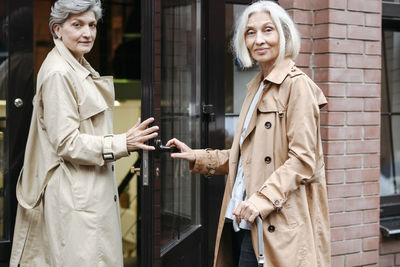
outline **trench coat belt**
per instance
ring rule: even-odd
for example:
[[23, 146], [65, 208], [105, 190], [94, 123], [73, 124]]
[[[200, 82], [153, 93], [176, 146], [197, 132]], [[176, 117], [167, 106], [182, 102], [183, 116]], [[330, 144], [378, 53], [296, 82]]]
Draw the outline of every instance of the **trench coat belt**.
[[40, 204], [44, 194], [45, 190], [46, 187], [51, 178], [52, 174], [56, 167], [60, 165], [62, 166], [64, 170], [66, 169], [68, 170], [62, 160], [58, 160], [57, 162], [52, 165], [46, 173], [46, 175], [41, 188], [40, 192], [37, 197], [35, 201], [31, 204], [27, 203], [22, 195], [21, 190], [21, 182], [20, 180], [22, 179], [23, 171], [24, 168], [22, 168], [18, 178], [17, 185], [16, 196], [19, 203], [22, 207], [29, 210], [35, 208]]

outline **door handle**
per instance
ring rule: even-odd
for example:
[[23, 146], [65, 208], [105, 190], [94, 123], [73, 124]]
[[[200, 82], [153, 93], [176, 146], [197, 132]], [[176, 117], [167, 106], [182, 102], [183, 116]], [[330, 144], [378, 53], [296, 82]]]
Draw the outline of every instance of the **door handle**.
[[156, 139], [155, 142], [155, 146], [156, 152], [160, 153], [165, 152], [174, 153], [178, 153], [181, 151], [175, 146], [166, 146], [162, 145], [162, 143], [161, 139]]

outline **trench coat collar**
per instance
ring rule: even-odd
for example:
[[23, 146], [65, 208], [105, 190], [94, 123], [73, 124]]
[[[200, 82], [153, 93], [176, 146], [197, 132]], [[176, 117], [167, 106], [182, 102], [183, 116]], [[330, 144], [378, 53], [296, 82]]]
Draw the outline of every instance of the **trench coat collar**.
[[268, 81], [279, 85], [283, 82], [286, 77], [296, 64], [289, 58], [286, 58], [282, 60], [276, 63], [276, 64], [270, 73], [265, 77], [264, 82]]
[[75, 70], [80, 79], [82, 80], [86, 79], [86, 77], [90, 75], [94, 77], [99, 77], [99, 75], [90, 65], [84, 57], [82, 59], [82, 64], [77, 61], [76, 59], [62, 41], [58, 39], [53, 39], [57, 50], [63, 59], [65, 59], [67, 63], [71, 66], [71, 68]]

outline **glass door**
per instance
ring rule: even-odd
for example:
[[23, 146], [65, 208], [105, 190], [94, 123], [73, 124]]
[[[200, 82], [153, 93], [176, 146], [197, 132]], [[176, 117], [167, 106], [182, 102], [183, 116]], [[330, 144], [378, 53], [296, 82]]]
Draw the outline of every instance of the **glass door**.
[[15, 196], [15, 189], [17, 178], [22, 166], [26, 141], [28, 133], [32, 108], [32, 101], [34, 89], [33, 82], [33, 1], [28, 0], [12, 1], [0, 1], [0, 266], [8, 265], [11, 248], [17, 202]]

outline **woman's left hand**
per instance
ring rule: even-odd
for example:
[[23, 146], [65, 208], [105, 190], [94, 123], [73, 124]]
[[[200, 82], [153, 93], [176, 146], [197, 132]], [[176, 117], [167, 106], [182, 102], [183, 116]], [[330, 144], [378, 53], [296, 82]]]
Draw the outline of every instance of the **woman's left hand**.
[[236, 216], [236, 220], [238, 221], [238, 224], [242, 218], [243, 219], [250, 223], [253, 223], [255, 219], [260, 213], [253, 203], [252, 203], [247, 200], [248, 201], [242, 201], [236, 208], [232, 214]]

